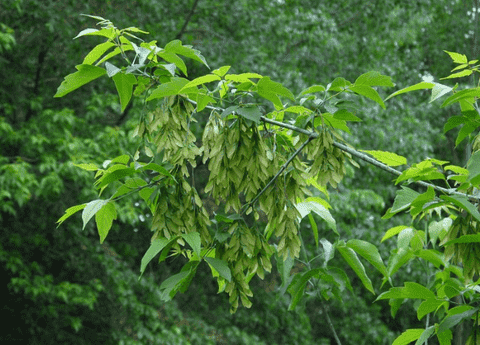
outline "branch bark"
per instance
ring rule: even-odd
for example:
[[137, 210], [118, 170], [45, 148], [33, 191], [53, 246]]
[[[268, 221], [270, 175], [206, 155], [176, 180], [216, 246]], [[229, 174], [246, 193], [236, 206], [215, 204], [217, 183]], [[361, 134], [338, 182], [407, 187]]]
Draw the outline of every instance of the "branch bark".
[[195, 1], [190, 11], [185, 19], [184, 23], [180, 31], [176, 36], [176, 37], [174, 38], [179, 39], [182, 37], [185, 32], [189, 22], [190, 22], [191, 18], [193, 15], [198, 4], [199, 0], [195, 0]]

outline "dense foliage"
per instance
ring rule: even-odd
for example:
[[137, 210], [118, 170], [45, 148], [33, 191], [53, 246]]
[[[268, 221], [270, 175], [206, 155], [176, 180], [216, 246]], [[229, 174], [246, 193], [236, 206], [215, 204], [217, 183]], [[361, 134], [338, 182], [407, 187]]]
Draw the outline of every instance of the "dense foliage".
[[[463, 320], [472, 318], [474, 322], [468, 343], [477, 344], [478, 314], [478, 278], [480, 270], [477, 224], [480, 214], [472, 202], [479, 201], [474, 192], [480, 182], [480, 156], [477, 152], [479, 139], [473, 138], [473, 152], [465, 169], [431, 157], [413, 165], [401, 172], [391, 168], [407, 164], [406, 158], [386, 151], [356, 151], [345, 142], [340, 131], [350, 133], [347, 123], [361, 121], [354, 113], [356, 108], [351, 95], [359, 95], [374, 101], [385, 109], [385, 104], [374, 87], [393, 87], [391, 79], [375, 71], [362, 74], [352, 83], [340, 76], [327, 85], [314, 85], [306, 88], [296, 97], [283, 85], [257, 73], [227, 74], [231, 66], [224, 66], [190, 81], [179, 74], [189, 75], [181, 55], [209, 66], [200, 52], [176, 39], [159, 48], [154, 41], [146, 42], [134, 35], [148, 33], [134, 27], [118, 30], [111, 21], [92, 15], [102, 29], [85, 29], [77, 37], [91, 35], [107, 37], [107, 41], [96, 46], [57, 89], [56, 97], [61, 97], [106, 74], [115, 84], [123, 111], [133, 95], [143, 97], [145, 110], [132, 135], [140, 138], [139, 147], [133, 156], [122, 155], [104, 162], [102, 168], [92, 163], [76, 164], [83, 170], [94, 171], [99, 194], [110, 188], [110, 197], [71, 207], [59, 220], [60, 224], [82, 209], [83, 229], [94, 216], [101, 243], [105, 240], [117, 215], [116, 202], [129, 194], [138, 193], [152, 213], [152, 236], [150, 246], [142, 258], [140, 271], [142, 276], [150, 261], [160, 254], [159, 263], [170, 257], [186, 257], [183, 267], [160, 285], [160, 298], [168, 302], [178, 293], [187, 290], [200, 265], [204, 262], [209, 266], [221, 292], [229, 294], [230, 312], [235, 314], [240, 302], [247, 308], [252, 307], [250, 281], [255, 275], [263, 280], [272, 269], [271, 259], [275, 256], [283, 287], [291, 296], [289, 310], [295, 309], [307, 293], [324, 302], [333, 298], [342, 301], [342, 294], [353, 289], [345, 270], [328, 264], [337, 251], [368, 290], [375, 294], [371, 280], [358, 256], [362, 257], [383, 275], [383, 284], [393, 285], [392, 276], [410, 260], [420, 259], [430, 272], [425, 285], [406, 280], [403, 287], [392, 287], [376, 299], [389, 299], [394, 317], [404, 299], [424, 300], [416, 309], [419, 320], [427, 316], [426, 329], [407, 329], [393, 344], [422, 343], [435, 334], [441, 344], [451, 343], [451, 328]], [[407, 209], [412, 217], [411, 223], [390, 228], [381, 241], [397, 236], [397, 249], [392, 251], [385, 266], [377, 247], [372, 243], [357, 239], [343, 240], [329, 211], [327, 184], [336, 188], [346, 173], [346, 163], [359, 168], [352, 156], [397, 175], [396, 183], [405, 183], [384, 217], [389, 218]], [[446, 85], [427, 80], [393, 93], [385, 99], [416, 90], [432, 89], [431, 102], [452, 92], [441, 107], [459, 103], [463, 115], [449, 118], [444, 128], [445, 132], [463, 124], [456, 140], [456, 146], [480, 126], [475, 103], [478, 92], [476, 88], [458, 91]], [[298, 222], [308, 216], [316, 245], [323, 248], [321, 265], [314, 266], [304, 247], [301, 260], [302, 238]], [[478, 71], [477, 60], [468, 61], [465, 55], [447, 52], [457, 65], [446, 79], [469, 76]], [[208, 161], [208, 182], [199, 194], [193, 172], [200, 160], [204, 165]], [[200, 141], [191, 130], [195, 115], [209, 109], [209, 116]], [[317, 224], [311, 212], [321, 217], [336, 235], [334, 242], [319, 237]], [[203, 203], [211, 198], [219, 209], [211, 217]], [[405, 185], [415, 182], [428, 189], [421, 194]], [[446, 188], [425, 182], [433, 180], [454, 181]], [[341, 343], [327, 312], [327, 321], [337, 343]], [[303, 262], [302, 269], [291, 275], [295, 259]], [[127, 65], [119, 68], [112, 63], [120, 55]], [[450, 308], [454, 298], [462, 295], [462, 305]], [[440, 320], [429, 326], [429, 316], [433, 311]], [[271, 110], [260, 101], [258, 97], [271, 102]], [[441, 222], [431, 222], [434, 212]], [[444, 253], [436, 250], [437, 244], [444, 248]], [[142, 162], [141, 155], [150, 160]], [[214, 81], [216, 87], [207, 88]]]
[[[261, 343], [256, 334], [266, 343], [307, 343], [314, 337], [316, 343], [334, 343], [332, 332], [326, 325], [327, 310], [342, 343], [391, 343], [404, 329], [424, 327], [434, 316], [417, 319], [412, 303], [405, 302], [392, 319], [388, 304], [366, 294], [353, 270], [347, 269], [341, 255], [335, 255], [327, 265], [345, 268], [355, 294], [342, 293], [343, 303], [332, 298], [321, 307], [317, 298], [302, 299], [294, 314], [283, 312], [290, 303], [289, 293], [277, 298], [286, 288], [276, 268], [262, 280], [254, 277], [249, 284], [254, 295], [252, 309], [241, 308], [229, 317], [224, 294], [216, 295], [218, 287], [211, 283], [211, 271], [205, 263], [199, 266], [190, 289], [166, 304], [159, 300], [156, 289], [164, 279], [182, 269], [182, 259], [166, 258], [166, 266], [147, 265], [143, 278], [137, 282], [140, 260], [149, 246], [151, 213], [140, 196], [130, 195], [116, 202], [117, 217], [105, 242], [100, 247], [94, 222], [89, 222], [81, 233], [82, 225], [76, 217], [55, 230], [54, 223], [67, 207], [96, 198], [90, 186], [92, 174], [73, 167], [71, 163], [95, 162], [99, 168], [108, 158], [134, 152], [139, 140], [130, 136], [141, 116], [155, 109], [158, 104], [133, 99], [122, 113], [114, 83], [103, 77], [75, 91], [74, 97], [52, 98], [63, 77], [104, 37], [71, 40], [81, 28], [92, 24], [77, 13], [97, 13], [112, 19], [119, 27], [138, 26], [150, 31], [152, 39], [159, 39], [158, 48], [177, 38], [200, 49], [211, 67], [232, 65], [229, 74], [253, 71], [281, 82], [296, 95], [310, 84], [327, 83], [340, 75], [352, 81], [365, 71], [376, 69], [402, 86], [417, 83], [422, 75], [445, 76], [451, 68], [450, 58], [440, 50], [467, 52], [476, 57], [476, 11], [473, 3], [456, 1], [421, 1], [414, 4], [396, 1], [321, 3], [306, 1], [199, 1], [75, 2], [65, 1], [7, 0], [0, 13], [0, 72], [3, 81], [0, 91], [0, 212], [2, 227], [0, 257], [2, 271], [8, 282], [3, 294], [8, 296], [2, 309], [14, 326], [2, 338], [33, 343], [57, 342], [74, 343], [106, 343], [158, 341], [162, 343], [214, 343]], [[361, 122], [349, 122], [350, 133], [341, 134], [355, 147], [390, 150], [407, 157], [409, 162], [420, 162], [426, 157], [441, 157], [463, 167], [471, 150], [464, 139], [455, 151], [456, 130], [443, 133], [443, 125], [450, 116], [460, 114], [451, 107], [440, 108], [434, 103], [427, 103], [426, 91], [388, 100], [385, 112], [370, 101], [355, 100]], [[337, 230], [344, 239], [355, 238], [376, 244], [383, 259], [396, 249], [394, 241], [378, 242], [386, 230], [397, 225], [412, 225], [408, 214], [382, 220], [378, 217], [392, 204], [396, 188], [391, 182], [392, 176], [359, 161], [360, 171], [347, 166], [346, 175], [336, 189], [328, 189]], [[323, 266], [323, 249], [314, 239], [308, 215], [299, 223], [307, 256], [314, 259], [312, 267]], [[429, 286], [420, 261], [408, 261], [392, 278], [395, 287], [408, 280]], [[207, 165], [198, 160], [194, 180], [210, 217], [223, 211], [202, 191], [208, 180]], [[333, 244], [338, 239], [318, 214], [313, 214], [320, 235]], [[204, 65], [185, 60], [190, 79], [210, 72]], [[454, 332], [455, 344], [464, 344], [471, 329], [460, 321]], [[200, 139], [208, 116], [204, 111], [189, 128]], [[364, 266], [376, 292], [382, 283], [382, 275]], [[460, 90], [475, 84], [459, 78]], [[297, 262], [292, 273], [302, 272], [306, 265]], [[255, 99], [268, 112], [272, 109], [268, 102]], [[110, 196], [114, 191], [106, 189], [101, 197]], [[122, 59], [110, 62], [122, 67]], [[425, 189], [409, 186], [419, 193]], [[382, 99], [385, 91], [376, 88]], [[290, 120], [297, 115], [285, 113]]]

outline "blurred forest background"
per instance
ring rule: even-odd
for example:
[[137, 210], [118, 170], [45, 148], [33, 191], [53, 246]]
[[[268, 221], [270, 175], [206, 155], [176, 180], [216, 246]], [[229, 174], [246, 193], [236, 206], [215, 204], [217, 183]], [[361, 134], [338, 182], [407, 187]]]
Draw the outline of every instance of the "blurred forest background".
[[[189, 290], [168, 303], [160, 301], [157, 287], [170, 274], [178, 271], [182, 264], [173, 260], [161, 265], [151, 264], [142, 280], [138, 281], [140, 261], [150, 243], [149, 212], [140, 200], [123, 199], [119, 216], [104, 244], [100, 245], [93, 222], [82, 231], [80, 216], [75, 216], [57, 229], [55, 223], [68, 207], [92, 200], [96, 197], [92, 173], [74, 167], [72, 163], [97, 163], [126, 151], [134, 153], [137, 143], [130, 135], [142, 110], [142, 104], [134, 102], [122, 114], [113, 83], [105, 77], [63, 98], [52, 98], [60, 83], [101, 39], [97, 37], [74, 38], [82, 29], [95, 26], [95, 21], [79, 14], [99, 15], [111, 20], [120, 28], [135, 26], [151, 33], [144, 40], [157, 40], [159, 47], [176, 38], [200, 50], [212, 68], [230, 64], [232, 73], [257, 72], [282, 83], [296, 93], [314, 83], [326, 84], [339, 75], [353, 82], [362, 73], [373, 70], [392, 77], [397, 86], [388, 93], [421, 81], [422, 77], [445, 77], [454, 66], [444, 50], [465, 53], [470, 59], [478, 58], [478, 0], [376, 0], [372, 1], [350, 0], [328, 1], [306, 0], [146, 0], [104, 1], [4, 0], [0, 6], [0, 255], [3, 330], [0, 335], [0, 343], [50, 344], [334, 344], [319, 302], [312, 298], [294, 312], [287, 312], [289, 296], [279, 291], [280, 280], [275, 272], [264, 279], [251, 282], [254, 295], [252, 309], [241, 308], [230, 316], [227, 294], [217, 295], [217, 287], [208, 270], [199, 270]], [[424, 91], [389, 100], [386, 112], [373, 102], [360, 103], [362, 122], [354, 124], [350, 143], [359, 148], [391, 151], [406, 156], [411, 164], [431, 156], [461, 165], [466, 162], [464, 146], [454, 150], [455, 133], [443, 135], [442, 127], [449, 114], [436, 103], [428, 103], [429, 94]], [[403, 222], [400, 216], [386, 221], [380, 218], [393, 201], [395, 189], [392, 176], [361, 163], [361, 168], [350, 172], [338, 189], [332, 191], [333, 214], [341, 234], [379, 244], [386, 229]], [[343, 344], [390, 344], [403, 329], [423, 327], [410, 307], [404, 305], [393, 320], [387, 301], [372, 303], [375, 297], [367, 292], [352, 273], [351, 278], [356, 294], [344, 296], [344, 303], [332, 302], [327, 305], [337, 332]], [[425, 273], [412, 264], [398, 275], [413, 281]], [[190, 79], [207, 72], [204, 66], [187, 60]], [[322, 237], [333, 240], [333, 236], [318, 218]], [[305, 236], [307, 251], [316, 254], [312, 237]], [[372, 269], [371, 275], [378, 293], [381, 280]], [[379, 247], [385, 254], [392, 249], [393, 243], [384, 243]], [[196, 118], [205, 122], [208, 112]]]

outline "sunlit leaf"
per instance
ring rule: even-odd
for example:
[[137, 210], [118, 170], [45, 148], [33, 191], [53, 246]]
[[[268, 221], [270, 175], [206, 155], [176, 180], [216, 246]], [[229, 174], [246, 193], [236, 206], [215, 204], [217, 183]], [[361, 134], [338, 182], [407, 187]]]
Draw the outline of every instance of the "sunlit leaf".
[[379, 161], [389, 166], [396, 166], [403, 165], [407, 164], [407, 159], [404, 157], [391, 152], [374, 150], [358, 150], [360, 151], [369, 154]]
[[57, 220], [58, 226], [57, 224], [57, 228], [68, 218], [77, 212], [83, 209], [87, 206], [86, 202], [85, 204], [77, 205], [71, 207], [66, 210], [64, 215], [60, 218]]
[[100, 243], [103, 243], [112, 225], [113, 221], [117, 218], [117, 214], [115, 206], [113, 202], [109, 202], [102, 207], [95, 215], [95, 219], [98, 231], [100, 238]]
[[90, 82], [96, 79], [105, 74], [106, 74], [106, 70], [102, 68], [85, 64], [75, 66], [78, 71], [74, 73], [67, 75], [64, 80], [58, 88], [56, 93], [53, 97], [62, 97], [69, 93]]
[[375, 294], [370, 278], [367, 275], [365, 269], [363, 265], [358, 258], [356, 254], [351, 248], [344, 246], [337, 246], [337, 249], [345, 260], [354, 271], [360, 279], [367, 290]]
[[371, 243], [362, 240], [356, 239], [351, 240], [347, 241], [346, 245], [369, 262], [371, 264], [381, 273], [385, 276], [388, 276], [386, 266], [385, 266], [378, 250], [376, 246]]
[[388, 96], [385, 100], [386, 101], [391, 98], [398, 95], [409, 92], [418, 90], [431, 89], [435, 86], [435, 83], [427, 82], [420, 82], [420, 83], [413, 85], [397, 91]]
[[138, 82], [133, 74], [116, 73], [113, 77], [114, 82], [120, 99], [122, 113], [124, 111], [131, 99], [133, 91], [133, 86]]
[[109, 202], [109, 200], [105, 200], [99, 199], [98, 200], [94, 200], [86, 204], [86, 205], [82, 213], [83, 227], [82, 229], [85, 229], [85, 227], [89, 220], [105, 205]]

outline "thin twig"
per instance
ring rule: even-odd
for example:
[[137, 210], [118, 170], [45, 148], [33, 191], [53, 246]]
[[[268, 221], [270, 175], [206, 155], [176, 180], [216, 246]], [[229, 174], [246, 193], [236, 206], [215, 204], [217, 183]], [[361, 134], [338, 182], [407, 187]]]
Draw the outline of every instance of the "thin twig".
[[195, 1], [190, 11], [187, 16], [181, 29], [177, 35], [176, 34], [176, 39], [180, 39], [183, 35], [184, 34], [190, 20], [193, 15], [198, 4], [199, 0], [195, 0]]
[[[248, 203], [249, 206], [253, 206], [255, 203], [259, 198], [275, 181], [280, 175], [288, 166], [293, 160], [303, 149], [310, 141], [314, 139], [313, 135], [309, 137], [292, 155], [282, 166], [277, 173], [267, 184], [256, 196], [253, 200]], [[248, 207], [245, 208], [248, 209]]]

